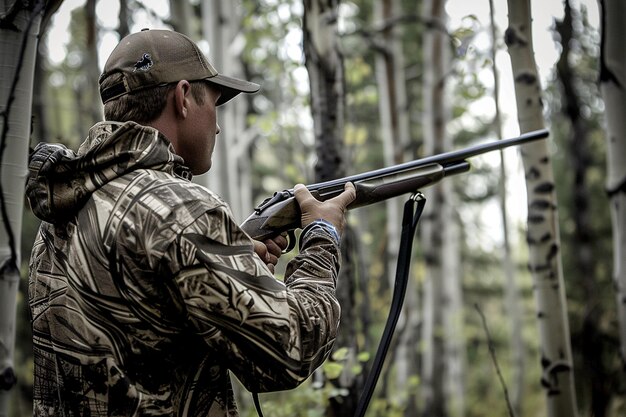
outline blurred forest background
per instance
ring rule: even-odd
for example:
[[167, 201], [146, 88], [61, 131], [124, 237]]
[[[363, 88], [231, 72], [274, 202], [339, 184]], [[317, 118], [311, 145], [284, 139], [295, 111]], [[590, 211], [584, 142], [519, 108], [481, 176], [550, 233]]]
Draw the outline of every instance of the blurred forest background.
[[[215, 189], [230, 203], [237, 218], [243, 221], [254, 205], [277, 190], [374, 169], [432, 154], [519, 134], [506, 36], [507, 3], [503, 0], [467, 2], [488, 12], [479, 18], [466, 4], [463, 12], [434, 0], [363, 0], [325, 1], [303, 0], [192, 0], [188, 1], [120, 0], [67, 1], [42, 31], [35, 68], [31, 146], [40, 141], [61, 142], [76, 149], [91, 125], [103, 118], [96, 82], [104, 60], [118, 39], [143, 27], [176, 29], [196, 39], [219, 71], [263, 84], [260, 93], [231, 102], [218, 113], [221, 132], [211, 172], [195, 180]], [[398, 327], [367, 416], [563, 416], [546, 406], [557, 387], [541, 342], [534, 282], [529, 267], [524, 171], [517, 148], [473, 159], [471, 173], [445, 180], [440, 190], [427, 193], [427, 208], [414, 249], [409, 290]], [[600, 34], [597, 20], [590, 24], [589, 15], [598, 16], [596, 2], [556, 1], [559, 8], [549, 28], [554, 48], [557, 62], [541, 79], [540, 99], [545, 125], [550, 131], [549, 148], [559, 209], [560, 245], [571, 344], [576, 407], [581, 416], [614, 417], [626, 415], [616, 296], [612, 280], [613, 258], [611, 222], [606, 185], [606, 138], [603, 101], [599, 89]], [[390, 303], [400, 227], [399, 209], [405, 197], [350, 212], [340, 289], [343, 307], [341, 334], [331, 359], [308, 381], [294, 391], [260, 395], [265, 416], [350, 416], [376, 351]], [[26, 304], [27, 262], [38, 223], [25, 205], [21, 242], [21, 279], [18, 302], [15, 366], [18, 382], [12, 393], [9, 416], [30, 416], [33, 378], [28, 309]], [[251, 397], [241, 388], [238, 397], [241, 416], [256, 416]], [[67, 30], [52, 32], [63, 15], [70, 17]], [[542, 6], [532, 10], [533, 17], [546, 13]], [[279, 278], [290, 255], [285, 255], [278, 273]]]

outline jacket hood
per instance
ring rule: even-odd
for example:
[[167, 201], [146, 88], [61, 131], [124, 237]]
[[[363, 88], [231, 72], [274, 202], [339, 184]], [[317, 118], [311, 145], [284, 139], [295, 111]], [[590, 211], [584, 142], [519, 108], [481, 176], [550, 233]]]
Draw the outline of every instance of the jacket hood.
[[136, 169], [156, 169], [191, 180], [191, 173], [183, 164], [182, 158], [174, 153], [172, 145], [158, 130], [131, 122], [122, 123], [112, 122], [101, 122], [92, 127], [77, 153], [60, 144], [39, 143], [31, 153], [29, 159], [29, 169], [26, 188], [26, 195], [33, 213], [40, 219], [50, 223], [64, 222], [72, 218], [91, 196], [93, 192], [108, 182]]

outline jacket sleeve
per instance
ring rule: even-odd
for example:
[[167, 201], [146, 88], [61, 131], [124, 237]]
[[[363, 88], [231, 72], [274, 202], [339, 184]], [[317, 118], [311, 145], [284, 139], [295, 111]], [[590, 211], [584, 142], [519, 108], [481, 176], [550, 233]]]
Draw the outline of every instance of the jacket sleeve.
[[251, 392], [263, 392], [293, 388], [305, 380], [328, 356], [336, 337], [340, 315], [340, 307], [334, 294], [340, 262], [339, 248], [332, 236], [322, 228], [312, 228], [301, 238], [300, 252], [288, 265], [284, 283], [276, 279], [254, 251], [252, 241], [237, 225], [226, 206], [219, 206], [205, 212], [179, 234], [171, 254], [176, 268], [175, 280], [188, 315], [190, 327], [201, 335], [208, 348], [226, 359], [229, 368]]

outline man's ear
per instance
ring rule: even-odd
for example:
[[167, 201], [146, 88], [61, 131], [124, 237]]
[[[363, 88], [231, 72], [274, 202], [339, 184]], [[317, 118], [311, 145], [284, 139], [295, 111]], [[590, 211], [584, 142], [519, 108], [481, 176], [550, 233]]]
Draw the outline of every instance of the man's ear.
[[174, 104], [176, 113], [178, 117], [186, 118], [188, 114], [189, 108], [191, 91], [191, 87], [190, 83], [186, 80], [180, 80], [176, 85], [174, 92]]

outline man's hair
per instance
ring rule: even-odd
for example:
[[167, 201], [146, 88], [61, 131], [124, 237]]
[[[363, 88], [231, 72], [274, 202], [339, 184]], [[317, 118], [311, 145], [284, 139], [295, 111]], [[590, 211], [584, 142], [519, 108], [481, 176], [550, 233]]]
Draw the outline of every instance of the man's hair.
[[[176, 83], [166, 85], [148, 88], [129, 94], [124, 95], [114, 100], [107, 102], [104, 106], [104, 112], [105, 120], [121, 122], [133, 121], [140, 124], [151, 122], [160, 116], [165, 107], [168, 94], [173, 88], [174, 90]], [[204, 105], [205, 91], [210, 88], [209, 84], [204, 81], [190, 81], [192, 96], [198, 104]], [[108, 77], [102, 84], [106, 88], [109, 83], [113, 84], [116, 80], [116, 77]]]

